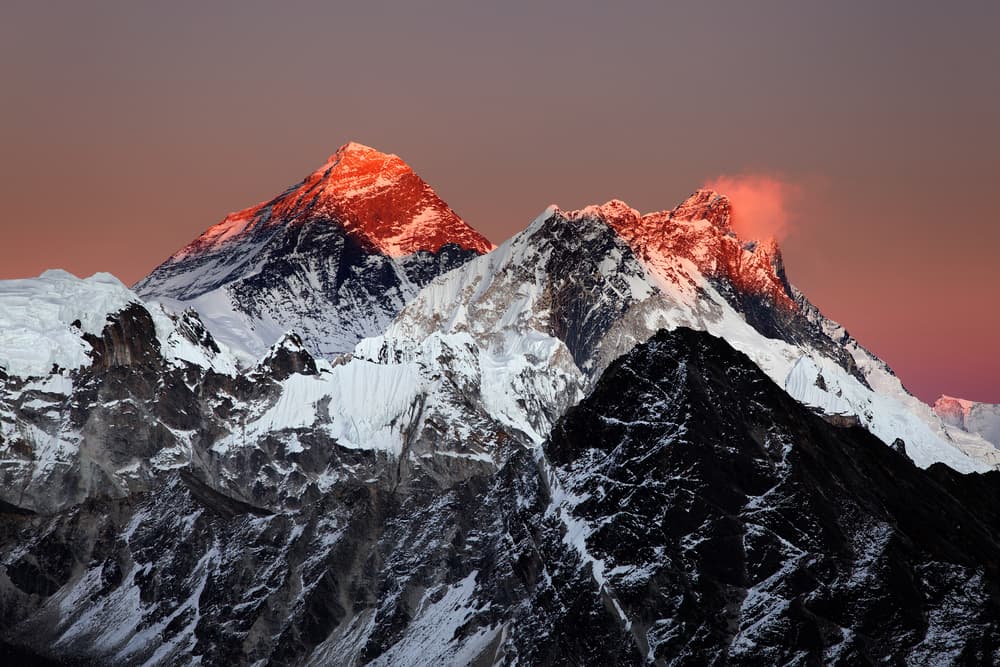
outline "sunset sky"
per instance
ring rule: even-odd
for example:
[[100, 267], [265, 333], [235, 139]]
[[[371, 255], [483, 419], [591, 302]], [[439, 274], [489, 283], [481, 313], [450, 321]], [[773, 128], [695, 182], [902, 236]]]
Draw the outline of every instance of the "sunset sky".
[[3, 203], [0, 278], [26, 277], [57, 266], [81, 275], [108, 270], [130, 284], [227, 213], [274, 196], [320, 165], [340, 145], [352, 139], [401, 156], [465, 219], [497, 243], [523, 228], [550, 202], [570, 209], [619, 197], [644, 212], [671, 208], [703, 184], [727, 185], [748, 197], [765, 191], [766, 232], [780, 234], [789, 277], [823, 310], [894, 367], [910, 391], [931, 402], [940, 393], [1000, 403], [1000, 212], [1000, 2], [483, 2], [386, 3], [369, 2], [9, 2], [0, 11], [0, 197]]

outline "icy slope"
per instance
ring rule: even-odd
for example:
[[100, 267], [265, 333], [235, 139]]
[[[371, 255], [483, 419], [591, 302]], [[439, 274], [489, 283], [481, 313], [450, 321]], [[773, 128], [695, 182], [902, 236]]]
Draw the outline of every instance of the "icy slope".
[[91, 348], [82, 337], [83, 333], [98, 334], [103, 329], [108, 314], [118, 312], [139, 299], [110, 274], [97, 274], [83, 281], [61, 270], [51, 270], [34, 279], [0, 281], [0, 366], [7, 374], [27, 377], [48, 375], [56, 367], [67, 370], [76, 369], [90, 362], [88, 354]]
[[[884, 442], [891, 443], [896, 436], [905, 440], [908, 452], [917, 448], [925, 450], [926, 454], [917, 454], [913, 459], [921, 465], [926, 465], [928, 461], [939, 460], [961, 471], [992, 469], [1000, 465], [1000, 451], [997, 444], [980, 432], [970, 432], [955, 427], [929, 406], [908, 392], [889, 366], [860, 344], [839, 324], [825, 317], [797, 290], [793, 290], [793, 295], [805, 317], [820, 327], [829, 339], [848, 352], [853, 363], [855, 378], [865, 380], [859, 387], [849, 379], [827, 374], [821, 383], [819, 374], [807, 374], [812, 380], [802, 376], [803, 367], [798, 369], [799, 377], [788, 379], [802, 387], [811, 384], [811, 391], [819, 407], [832, 400], [845, 401], [851, 406], [844, 414], [855, 416]], [[963, 467], [937, 453], [947, 451], [948, 444], [976, 463], [974, 468]], [[836, 380], [820, 396], [816, 394], [817, 384], [823, 384], [832, 378]]]
[[[52, 374], [62, 375], [91, 363], [93, 347], [85, 337], [101, 335], [110, 317], [133, 305], [143, 306], [142, 300], [112, 275], [101, 272], [83, 280], [63, 270], [49, 270], [37, 278], [0, 281], [0, 369], [10, 376], [26, 377], [43, 377]], [[150, 312], [167, 359], [176, 362], [188, 362], [223, 372], [235, 371], [233, 360], [220, 351], [215, 351], [193, 344], [178, 328], [184, 321], [169, 316], [158, 308], [150, 308]]]
[[967, 432], [980, 436], [1000, 448], [1000, 405], [977, 402], [945, 396], [941, 396], [935, 403], [934, 410], [946, 423]]

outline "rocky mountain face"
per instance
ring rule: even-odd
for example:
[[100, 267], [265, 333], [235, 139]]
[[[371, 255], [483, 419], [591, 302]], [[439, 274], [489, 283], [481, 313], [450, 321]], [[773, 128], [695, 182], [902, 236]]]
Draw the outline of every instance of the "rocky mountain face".
[[642, 215], [619, 201], [569, 212], [553, 207], [497, 249], [466, 225], [398, 158], [350, 143], [310, 176], [272, 201], [227, 217], [130, 290], [106, 273], [82, 280], [60, 271], [0, 284], [0, 659], [63, 664], [237, 665], [990, 663], [997, 660], [999, 453], [967, 404], [939, 406], [938, 415], [909, 395], [889, 369], [789, 284], [776, 244], [739, 238], [731, 228], [732, 203], [723, 195], [702, 189], [671, 211]]
[[[1000, 463], [1000, 451], [979, 434], [950, 427], [902, 386], [891, 370], [825, 317], [789, 284], [776, 243], [739, 238], [731, 227], [732, 202], [720, 193], [701, 189], [672, 210], [642, 215], [618, 200], [576, 211], [547, 210], [525, 231], [482, 258], [492, 245], [463, 223], [401, 159], [351, 142], [340, 149], [324, 166], [272, 201], [232, 215], [187, 246], [137, 285], [138, 293], [176, 312], [194, 308], [215, 338], [240, 354], [244, 365], [251, 365], [290, 329], [314, 356], [333, 360], [345, 353], [383, 365], [399, 361], [420, 367], [420, 384], [436, 384], [440, 394], [428, 400], [423, 390], [411, 392], [441, 424], [481, 420], [484, 412], [534, 443], [544, 438], [555, 419], [585, 394], [590, 383], [609, 362], [661, 328], [687, 326], [707, 330], [734, 343], [798, 399], [833, 418], [861, 423], [888, 444], [902, 438], [920, 466], [942, 461], [961, 471], [986, 470]], [[445, 345], [448, 383], [438, 382], [439, 346]]]
[[863, 428], [833, 428], [777, 389], [748, 359], [717, 338], [680, 330], [658, 335], [611, 366], [592, 393], [557, 425], [544, 451], [563, 490], [563, 510], [578, 524], [578, 543], [586, 547], [645, 658], [661, 664], [734, 663], [867, 664], [881, 662], [931, 663], [946, 662], [989, 663], [996, 660], [997, 612], [997, 472], [963, 477], [941, 464], [920, 471], [903, 455], [880, 445]]
[[494, 248], [490, 242], [462, 221], [401, 158], [351, 142], [340, 148], [323, 166], [274, 199], [230, 215], [183, 248], [135, 286], [136, 292], [148, 301], [161, 302], [176, 311], [195, 309], [215, 337], [254, 360], [289, 330], [295, 330], [314, 354], [329, 358], [351, 351], [360, 338], [380, 334], [404, 305], [432, 278]]
[[[787, 282], [776, 246], [740, 240], [728, 226], [728, 199], [715, 193], [699, 191], [674, 211], [642, 216], [619, 201], [569, 212], [553, 207], [544, 212], [526, 229], [496, 250], [434, 280], [404, 309], [382, 336], [369, 338], [358, 344], [354, 356], [382, 363], [425, 361], [426, 341], [461, 339], [472, 355], [444, 362], [452, 371], [481, 377], [482, 401], [512, 429], [526, 433], [535, 443], [544, 439], [553, 420], [588, 391], [594, 378], [614, 359], [663, 328], [691, 327], [720, 336], [750, 356], [771, 378], [799, 400], [834, 419], [860, 423], [888, 444], [902, 438], [917, 463], [925, 467], [939, 460], [961, 471], [988, 470], [1000, 462], [1000, 451], [979, 436], [948, 427], [930, 408], [908, 393], [889, 368], [863, 348], [839, 325], [827, 319]], [[555, 396], [558, 402], [529, 405], [507, 401], [506, 396]], [[566, 391], [551, 392], [549, 378], [557, 378]]]
[[939, 464], [923, 471], [860, 428], [836, 428], [791, 398], [746, 357], [711, 335], [682, 329], [658, 334], [609, 366], [586, 399], [563, 416], [541, 448], [497, 447], [498, 467], [444, 485], [422, 473], [403, 482], [376, 452], [355, 450], [355, 464], [369, 466], [371, 475], [342, 481], [308, 502], [252, 505], [224, 496], [185, 470], [163, 470], [147, 492], [90, 500], [53, 515], [5, 513], [0, 524], [5, 572], [0, 587], [4, 640], [28, 651], [98, 663], [211, 664], [677, 664], [785, 662], [851, 664], [891, 661], [988, 663], [998, 658], [998, 474], [961, 475]]

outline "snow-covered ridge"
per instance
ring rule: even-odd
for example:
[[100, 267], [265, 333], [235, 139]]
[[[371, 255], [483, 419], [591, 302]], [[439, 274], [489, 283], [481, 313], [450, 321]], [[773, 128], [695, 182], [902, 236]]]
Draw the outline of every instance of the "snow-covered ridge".
[[193, 256], [214, 253], [254, 232], [276, 226], [300, 223], [319, 215], [326, 215], [340, 222], [348, 234], [390, 256], [399, 257], [423, 250], [434, 252], [447, 243], [486, 253], [495, 246], [462, 221], [404, 161], [394, 154], [387, 154], [352, 141], [339, 149], [319, 168], [275, 198], [229, 215], [171, 257], [167, 263], [175, 263]]
[[63, 270], [49, 270], [37, 278], [0, 281], [0, 366], [9, 374], [23, 377], [48, 375], [55, 366], [72, 371], [89, 363], [91, 346], [82, 338], [82, 334], [99, 334], [105, 326], [108, 314], [117, 312], [140, 300], [111, 274], [99, 273], [82, 280]]
[[[889, 369], [805, 301], [800, 307], [795, 290], [785, 281], [776, 244], [744, 243], [729, 230], [724, 197], [700, 191], [672, 213], [641, 215], [619, 200], [568, 212], [550, 206], [525, 230], [494, 251], [432, 281], [404, 310], [383, 336], [361, 342], [355, 356], [390, 363], [421, 358], [420, 341], [432, 336], [469, 334], [475, 343], [483, 387], [492, 387], [497, 396], [517, 394], [498, 371], [508, 365], [518, 366], [536, 380], [557, 371], [571, 385], [586, 389], [589, 377], [661, 328], [689, 327], [710, 332], [748, 355], [780, 386], [802, 402], [828, 414], [851, 416], [888, 444], [902, 438], [912, 459], [924, 467], [940, 460], [961, 471], [988, 470], [1000, 461], [1000, 452], [978, 436], [949, 430], [922, 402], [908, 394]], [[785, 338], [769, 337], [752, 325], [738, 302], [721, 294], [719, 289], [751, 290], [785, 327]], [[532, 422], [532, 411], [522, 407], [506, 414], [508, 424]], [[536, 441], [546, 436], [545, 423], [535, 416], [530, 432]], [[580, 330], [589, 331], [590, 341], [583, 346], [577, 337]]]
[[[83, 280], [63, 270], [48, 270], [37, 278], [0, 281], [0, 366], [9, 376], [28, 377], [45, 377], [56, 369], [60, 372], [77, 370], [90, 364], [92, 347], [84, 338], [85, 334], [99, 336], [111, 317], [132, 305], [146, 306], [142, 300], [111, 274], [101, 272]], [[235, 372], [235, 364], [224, 353], [213, 354], [192, 344], [179, 332], [175, 323], [161, 308], [149, 308], [164, 354], [168, 360], [185, 361], [224, 372]]]
[[934, 403], [934, 411], [944, 422], [962, 431], [980, 436], [995, 446], [1000, 447], [1000, 405], [978, 402], [943, 395]]

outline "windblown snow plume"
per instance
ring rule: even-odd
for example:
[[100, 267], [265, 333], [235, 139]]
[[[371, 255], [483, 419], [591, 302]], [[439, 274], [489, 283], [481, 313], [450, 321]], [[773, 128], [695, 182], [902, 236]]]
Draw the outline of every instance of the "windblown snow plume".
[[770, 239], [781, 240], [787, 237], [794, 222], [793, 211], [794, 204], [801, 194], [801, 186], [775, 176], [760, 174], [722, 175], [709, 181], [702, 187], [724, 193], [729, 197], [732, 206], [731, 223], [740, 238], [762, 240]]

